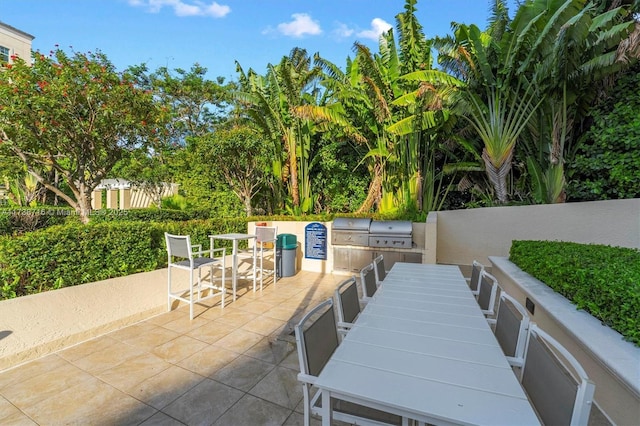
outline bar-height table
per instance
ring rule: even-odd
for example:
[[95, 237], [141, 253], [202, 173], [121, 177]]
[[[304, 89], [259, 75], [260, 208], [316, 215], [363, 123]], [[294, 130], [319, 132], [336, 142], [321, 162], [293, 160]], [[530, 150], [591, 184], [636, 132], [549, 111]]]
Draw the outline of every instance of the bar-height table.
[[[225, 234], [209, 235], [210, 241], [210, 247], [214, 249], [214, 242], [216, 239], [225, 240], [232, 240], [232, 275], [231, 279], [232, 283], [233, 301], [236, 301], [237, 278], [238, 268], [238, 242], [241, 240], [247, 240], [256, 239], [256, 234], [231, 233]], [[253, 290], [255, 293], [256, 285], [256, 246], [254, 243], [253, 248], [253, 264], [252, 268], [253, 272]]]
[[455, 266], [396, 263], [320, 374], [315, 384], [322, 391], [323, 405], [323, 425], [331, 424], [330, 398], [335, 397], [431, 424], [466, 424], [521, 425], [540, 424], [538, 419], [459, 269]]

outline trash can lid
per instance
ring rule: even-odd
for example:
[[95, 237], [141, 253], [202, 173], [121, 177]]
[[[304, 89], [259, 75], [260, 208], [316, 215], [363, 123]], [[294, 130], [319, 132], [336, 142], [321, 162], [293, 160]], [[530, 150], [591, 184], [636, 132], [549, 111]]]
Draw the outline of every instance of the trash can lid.
[[293, 249], [297, 248], [297, 236], [293, 234], [278, 234], [277, 237], [276, 247], [284, 249]]

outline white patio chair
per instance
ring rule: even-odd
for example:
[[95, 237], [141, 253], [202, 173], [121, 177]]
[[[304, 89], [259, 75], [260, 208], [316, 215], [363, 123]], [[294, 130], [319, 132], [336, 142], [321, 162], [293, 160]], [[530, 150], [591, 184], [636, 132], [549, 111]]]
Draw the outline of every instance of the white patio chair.
[[[484, 315], [490, 318], [495, 316], [495, 306], [496, 296], [498, 289], [498, 284], [495, 277], [484, 270], [480, 273], [480, 276], [477, 301]], [[495, 319], [491, 319], [490, 323], [495, 322]]]
[[[274, 287], [275, 287], [277, 279], [276, 268], [276, 253], [277, 231], [277, 226], [256, 226], [255, 229], [256, 238], [255, 243], [257, 248], [260, 261], [259, 272], [260, 270], [260, 288], [262, 291], [263, 285], [263, 277], [266, 273], [272, 275]], [[270, 255], [272, 263], [272, 269], [264, 269], [264, 259], [269, 256]]]
[[[225, 284], [225, 248], [202, 250], [202, 245], [192, 245], [189, 235], [184, 236], [165, 233], [165, 237], [168, 257], [168, 308], [170, 312], [172, 300], [178, 300], [189, 304], [190, 319], [193, 319], [194, 304], [201, 301], [217, 296], [216, 290], [221, 294], [221, 309], [224, 309], [224, 299], [226, 291]], [[189, 284], [188, 295], [185, 297], [185, 291], [172, 291], [172, 272], [173, 268], [189, 271]], [[213, 274], [215, 266], [220, 266], [222, 271], [222, 277], [220, 285], [215, 285]], [[209, 268], [209, 283], [203, 283], [201, 273], [203, 268]], [[198, 271], [198, 282], [194, 283], [194, 271]], [[202, 292], [210, 289], [210, 294], [202, 298]], [[218, 258], [214, 258], [214, 252], [222, 253]], [[194, 300], [194, 291], [198, 293]]]
[[484, 269], [484, 265], [479, 262], [474, 260], [472, 264], [471, 276], [466, 278], [468, 284], [473, 294], [477, 296], [479, 292], [479, 286], [481, 274]]
[[497, 315], [495, 322], [494, 332], [497, 339], [510, 364], [515, 367], [522, 367], [524, 360], [524, 353], [530, 321], [530, 316], [524, 307], [515, 299], [502, 290], [499, 300]]
[[352, 327], [354, 322], [360, 313], [361, 309], [357, 289], [357, 283], [355, 277], [351, 277], [341, 282], [335, 290], [335, 298], [337, 302], [337, 309], [338, 321], [337, 325], [340, 332], [344, 334]]
[[386, 277], [386, 271], [384, 263], [384, 259], [383, 255], [380, 255], [375, 258], [373, 262], [375, 266], [375, 274], [377, 285], [380, 286]]
[[521, 378], [522, 385], [543, 424], [548, 425], [587, 425], [593, 401], [595, 386], [574, 356], [556, 340], [536, 325], [531, 323], [529, 330]]
[[[306, 314], [294, 328], [295, 332], [300, 368], [298, 379], [302, 384], [303, 388], [304, 414], [304, 426], [310, 426], [311, 415], [322, 416], [322, 404], [321, 392], [312, 386], [339, 344], [339, 341], [333, 306], [333, 299], [329, 298], [318, 305]], [[357, 425], [400, 425], [404, 422], [401, 417], [352, 403], [335, 399], [332, 399], [333, 419]]]
[[375, 293], [377, 291], [378, 285], [375, 274], [375, 264], [371, 263], [360, 270], [360, 282], [362, 289], [362, 295], [363, 293], [362, 301], [366, 304]]

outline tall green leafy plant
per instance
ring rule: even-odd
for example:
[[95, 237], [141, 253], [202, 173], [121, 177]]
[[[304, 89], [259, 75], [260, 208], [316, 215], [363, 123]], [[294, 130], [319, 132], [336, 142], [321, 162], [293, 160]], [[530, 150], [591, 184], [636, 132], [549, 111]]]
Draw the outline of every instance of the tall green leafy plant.
[[[319, 68], [312, 66], [312, 62], [305, 49], [294, 48], [288, 56], [283, 57], [278, 65], [269, 64], [267, 74], [263, 77], [250, 69], [246, 74], [238, 63], [237, 69], [240, 73], [240, 91], [235, 94], [237, 100], [248, 117], [274, 145], [275, 158], [272, 167], [274, 174], [288, 191], [291, 202], [291, 211], [295, 213], [311, 213], [314, 204], [308, 177], [309, 167], [310, 140], [315, 127], [301, 114], [295, 112], [298, 108], [309, 105], [317, 105], [320, 92], [317, 86], [321, 72]], [[301, 200], [301, 184], [304, 199]]]
[[535, 201], [551, 203], [565, 201], [565, 163], [570, 160], [577, 145], [575, 127], [579, 125], [599, 94], [604, 92], [607, 78], [628, 66], [625, 57], [621, 55], [620, 47], [634, 26], [634, 21], [627, 18], [628, 12], [624, 7], [603, 9], [585, 1], [554, 1], [551, 8], [546, 2], [534, 1], [522, 6], [514, 20], [514, 27], [527, 26], [532, 20], [537, 36], [527, 55], [523, 58], [519, 70], [529, 75], [540, 93], [544, 94], [544, 101], [533, 118], [531, 128], [524, 139]]

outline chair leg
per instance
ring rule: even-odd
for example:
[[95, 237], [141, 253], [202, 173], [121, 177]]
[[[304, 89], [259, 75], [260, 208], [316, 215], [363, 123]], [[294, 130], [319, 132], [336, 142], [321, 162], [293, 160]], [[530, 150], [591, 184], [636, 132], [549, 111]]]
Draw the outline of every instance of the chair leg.
[[197, 292], [197, 301], [201, 300], [202, 279], [201, 274], [201, 268], [198, 268], [198, 273]]
[[190, 271], [190, 288], [189, 295], [190, 315], [190, 320], [193, 320], [193, 315], [194, 311], [193, 306], [194, 308], [193, 294], [194, 288], [193, 271]]
[[264, 274], [263, 257], [263, 248], [261, 245], [260, 252], [260, 289], [262, 292], [263, 288], [263, 278]]
[[257, 273], [257, 244], [259, 243], [255, 242], [253, 246], [253, 250], [252, 267], [253, 268], [252, 272], [253, 286], [253, 292], [255, 293], [256, 289]]
[[273, 249], [273, 280], [274, 288], [276, 287], [277, 277], [276, 255], [276, 249], [275, 244], [274, 242]]
[[167, 295], [168, 303], [168, 311], [172, 310], [171, 309], [171, 266], [168, 266], [168, 297]]
[[310, 404], [310, 391], [308, 385], [305, 383], [302, 384], [303, 388], [304, 410], [304, 426], [310, 426], [310, 420], [311, 412], [310, 414], [311, 409]]
[[221, 283], [222, 283], [221, 287], [222, 295], [221, 310], [224, 309], [225, 302], [224, 301], [225, 296], [226, 292], [226, 272], [225, 274], [226, 267], [224, 259], [223, 258], [222, 271], [222, 279]]

